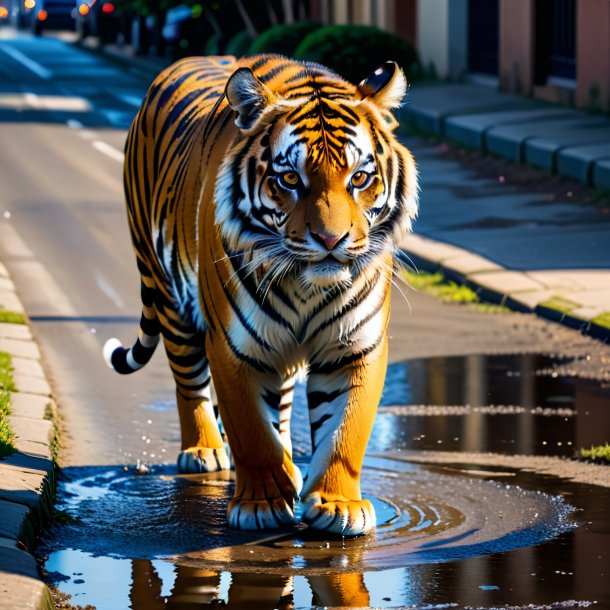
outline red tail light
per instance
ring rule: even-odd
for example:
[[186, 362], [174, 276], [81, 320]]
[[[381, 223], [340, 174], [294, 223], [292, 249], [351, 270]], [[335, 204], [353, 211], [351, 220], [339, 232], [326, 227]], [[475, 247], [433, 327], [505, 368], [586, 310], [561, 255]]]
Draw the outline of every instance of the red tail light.
[[42, 9], [38, 12], [37, 17], [37, 19], [40, 21], [44, 21], [47, 19], [48, 15], [47, 11], [43, 9]]
[[109, 14], [115, 11], [115, 6], [113, 3], [107, 2], [109, 3], [105, 3], [102, 7], [102, 12], [106, 14]]

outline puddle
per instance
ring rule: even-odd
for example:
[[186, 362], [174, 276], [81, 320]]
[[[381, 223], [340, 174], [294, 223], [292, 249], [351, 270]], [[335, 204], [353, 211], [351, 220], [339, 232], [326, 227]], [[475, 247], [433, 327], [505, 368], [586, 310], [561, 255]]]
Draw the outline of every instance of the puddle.
[[610, 384], [576, 376], [578, 362], [546, 355], [522, 354], [518, 355], [480, 355], [413, 360], [390, 365], [380, 409], [368, 450], [414, 449], [485, 452], [572, 457], [579, 448], [607, 442], [610, 437]]
[[[167, 608], [192, 595], [199, 607], [217, 598], [230, 605], [232, 597], [243, 601], [233, 607], [279, 608], [282, 597], [289, 597], [296, 608], [320, 605], [354, 605], [356, 593], [361, 601], [382, 595], [374, 605], [382, 608], [408, 604], [403, 582], [409, 573], [429, 570], [424, 566], [495, 555], [538, 545], [570, 533], [574, 527], [572, 508], [559, 496], [526, 489], [515, 484], [466, 476], [452, 476], [421, 466], [377, 458], [369, 458], [363, 476], [363, 487], [374, 500], [380, 523], [375, 535], [353, 539], [333, 539], [298, 528], [285, 532], [236, 532], [225, 527], [225, 511], [234, 485], [229, 477], [218, 475], [179, 476], [167, 466], [141, 475], [133, 468], [67, 468], [62, 475], [59, 507], [78, 517], [78, 523], [56, 527], [54, 538], [45, 544], [51, 549], [45, 567], [49, 578], [60, 590], [73, 596], [72, 604], [92, 604], [99, 610], [125, 608], [140, 610], [156, 607], [151, 602], [167, 598]], [[393, 574], [403, 584], [380, 586]], [[243, 600], [252, 599], [250, 607]]]
[[[607, 566], [610, 562], [610, 489], [567, 482], [556, 478], [519, 471], [455, 466], [449, 469], [411, 464], [382, 457], [366, 458], [362, 488], [375, 504], [380, 526], [373, 535], [354, 539], [329, 538], [300, 527], [288, 531], [259, 533], [230, 531], [225, 522], [226, 507], [234, 487], [231, 474], [179, 476], [173, 466], [153, 466], [149, 473], [140, 473], [132, 466], [66, 468], [59, 486], [59, 507], [78, 519], [76, 523], [55, 527], [42, 548], [48, 580], [72, 597], [70, 603], [105, 610], [139, 610], [213, 608], [298, 608], [343, 607], [407, 608], [492, 607], [564, 608], [583, 607], [610, 608], [610, 589]], [[371, 455], [409, 447], [510, 453], [570, 455], [577, 444], [607, 433], [608, 391], [601, 384], [557, 373], [570, 362], [542, 356], [476, 356], [411, 361], [390, 366], [384, 395], [369, 447]], [[297, 389], [293, 426], [297, 463], [305, 470], [309, 451], [304, 389]]]

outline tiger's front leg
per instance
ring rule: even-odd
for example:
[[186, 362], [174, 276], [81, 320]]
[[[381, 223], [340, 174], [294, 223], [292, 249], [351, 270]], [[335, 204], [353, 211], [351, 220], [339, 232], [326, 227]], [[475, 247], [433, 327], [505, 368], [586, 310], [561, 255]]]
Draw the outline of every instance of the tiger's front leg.
[[387, 339], [385, 333], [380, 344], [370, 353], [351, 363], [337, 369], [328, 371], [329, 365], [311, 367], [308, 382], [308, 394], [313, 454], [302, 495], [305, 508], [303, 519], [312, 528], [342, 535], [351, 536], [363, 534], [375, 527], [376, 520], [374, 508], [370, 501], [362, 498], [360, 488], [360, 475], [368, 441], [381, 396], [387, 365]]
[[236, 358], [227, 343], [214, 341], [210, 357], [220, 413], [228, 439], [235, 469], [236, 481], [234, 495], [228, 506], [228, 522], [231, 527], [250, 530], [281, 528], [295, 523], [294, 510], [294, 501], [302, 485], [301, 473], [292, 461], [290, 446], [282, 442], [281, 418], [285, 408], [282, 396], [286, 395], [286, 384], [276, 373], [259, 371], [249, 364]]

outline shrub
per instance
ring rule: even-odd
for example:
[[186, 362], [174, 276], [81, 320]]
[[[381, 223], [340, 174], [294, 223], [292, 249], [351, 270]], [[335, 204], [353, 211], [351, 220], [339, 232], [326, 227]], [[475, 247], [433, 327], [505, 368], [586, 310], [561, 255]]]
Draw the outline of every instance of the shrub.
[[415, 49], [401, 37], [372, 26], [342, 25], [334, 25], [320, 28], [309, 34], [296, 49], [294, 56], [299, 59], [312, 61], [326, 66], [334, 70], [349, 81], [356, 84], [366, 77], [375, 69], [390, 59], [396, 62], [401, 66], [409, 80], [420, 74], [419, 61]]
[[315, 21], [309, 20], [305, 20], [289, 24], [283, 24], [272, 27], [261, 33], [252, 43], [248, 52], [249, 56], [262, 53], [275, 53], [287, 56], [293, 56], [297, 47], [307, 36], [316, 30], [321, 28], [321, 24]]
[[241, 57], [248, 54], [253, 40], [247, 31], [243, 30], [234, 35], [227, 44], [224, 50], [224, 54], [229, 55], [233, 55], [237, 57]]
[[213, 33], [207, 40], [204, 50], [204, 55], [208, 56], [221, 55], [220, 48], [220, 37], [218, 33]]

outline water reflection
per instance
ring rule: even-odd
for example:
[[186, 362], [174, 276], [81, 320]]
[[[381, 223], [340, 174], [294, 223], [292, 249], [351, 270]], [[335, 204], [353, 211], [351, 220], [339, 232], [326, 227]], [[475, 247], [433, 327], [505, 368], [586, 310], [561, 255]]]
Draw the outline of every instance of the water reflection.
[[[161, 593], [163, 583], [150, 560], [134, 560], [132, 564], [132, 584], [129, 597], [131, 610], [194, 610], [203, 606], [260, 610], [274, 609], [287, 610], [295, 607], [295, 576], [233, 572], [230, 576], [230, 584], [225, 594], [222, 590], [221, 573], [176, 565], [174, 584], [168, 598]], [[335, 574], [305, 577], [296, 596], [296, 606], [355, 607], [369, 607], [370, 597], [362, 574]]]
[[571, 457], [578, 448], [605, 443], [610, 436], [610, 386], [564, 373], [568, 360], [538, 354], [492, 356], [480, 355], [414, 360], [390, 365], [380, 410], [369, 446], [369, 451], [384, 451], [390, 449], [418, 449], [452, 451], [496, 452], [507, 454], [552, 455]]

